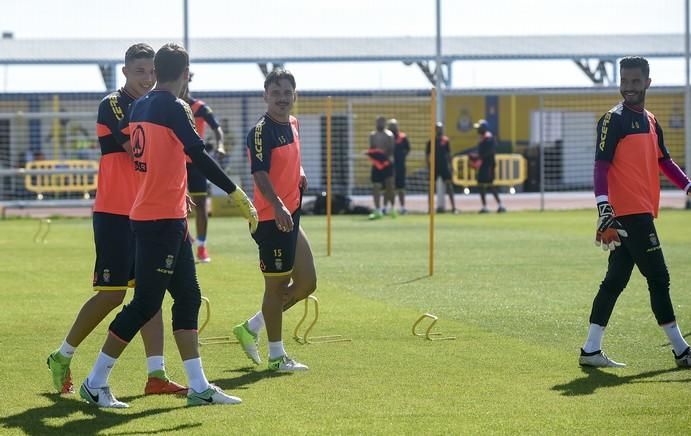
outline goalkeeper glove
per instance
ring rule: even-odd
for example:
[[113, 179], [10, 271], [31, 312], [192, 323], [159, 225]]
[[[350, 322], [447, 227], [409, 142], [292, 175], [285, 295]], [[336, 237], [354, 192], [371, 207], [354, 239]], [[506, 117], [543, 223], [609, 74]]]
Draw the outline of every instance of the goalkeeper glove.
[[598, 203], [598, 217], [595, 244], [596, 246], [600, 246], [604, 251], [613, 251], [621, 245], [620, 237], [627, 237], [628, 233], [623, 229], [620, 223], [616, 220], [614, 211], [610, 203], [605, 201]]
[[232, 200], [239, 208], [243, 217], [247, 219], [250, 225], [250, 230], [252, 234], [256, 231], [258, 223], [258, 217], [256, 209], [243, 190], [238, 186], [235, 191], [231, 192], [229, 195]]

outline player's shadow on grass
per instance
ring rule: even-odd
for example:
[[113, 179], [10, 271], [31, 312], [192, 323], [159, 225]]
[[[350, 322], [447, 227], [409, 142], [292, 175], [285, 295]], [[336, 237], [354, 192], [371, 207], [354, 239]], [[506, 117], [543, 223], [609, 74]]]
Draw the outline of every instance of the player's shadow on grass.
[[678, 367], [659, 370], [642, 372], [637, 374], [627, 375], [620, 375], [616, 373], [604, 371], [598, 368], [586, 367], [581, 367], [586, 376], [577, 378], [565, 384], [557, 385], [553, 386], [551, 390], [560, 391], [563, 396], [576, 396], [593, 394], [597, 389], [602, 388], [615, 387], [631, 383], [686, 383], [691, 381], [691, 378], [676, 380], [645, 380], [664, 374], [679, 371]]
[[[120, 410], [98, 408], [81, 400], [76, 396], [62, 396], [56, 393], [44, 393], [40, 395], [53, 402], [49, 405], [25, 410], [16, 414], [0, 418], [0, 427], [9, 430], [17, 429], [28, 435], [65, 434], [96, 434], [120, 425], [127, 424], [137, 419], [174, 411], [179, 408], [166, 408], [146, 409], [132, 413], [130, 408], [126, 411]], [[138, 432], [134, 431], [115, 432], [110, 434], [124, 435], [145, 434], [166, 434], [176, 431], [191, 430], [201, 426], [202, 422], [181, 424], [164, 428], [165, 420], [156, 420], [162, 424], [161, 428], [155, 429], [149, 428], [145, 431]], [[50, 420], [64, 420], [67, 416], [68, 422], [51, 425]], [[71, 419], [72, 414], [75, 418]]]
[[287, 373], [280, 373], [268, 370], [258, 371], [251, 367], [245, 367], [237, 369], [227, 370], [225, 372], [235, 373], [240, 372], [240, 375], [232, 378], [218, 379], [211, 381], [216, 385], [222, 389], [231, 391], [239, 389], [246, 389], [246, 386], [257, 382], [263, 379], [286, 376], [291, 375]]

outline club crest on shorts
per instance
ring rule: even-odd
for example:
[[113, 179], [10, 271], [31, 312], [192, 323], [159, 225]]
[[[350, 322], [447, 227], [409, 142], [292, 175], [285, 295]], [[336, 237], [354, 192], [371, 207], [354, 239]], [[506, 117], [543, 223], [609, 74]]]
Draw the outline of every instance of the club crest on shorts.
[[173, 265], [174, 260], [174, 256], [172, 255], [168, 255], [165, 260], [165, 266], [167, 269], [171, 269]]
[[651, 233], [650, 235], [649, 233], [649, 239], [652, 247], [653, 246], [657, 246], [659, 245], [659, 241], [655, 233]]
[[279, 271], [283, 269], [283, 262], [281, 258], [275, 258], [275, 266], [276, 270], [280, 270]]
[[111, 274], [109, 269], [104, 269], [102, 274], [103, 280], [105, 283], [109, 283], [110, 282]]

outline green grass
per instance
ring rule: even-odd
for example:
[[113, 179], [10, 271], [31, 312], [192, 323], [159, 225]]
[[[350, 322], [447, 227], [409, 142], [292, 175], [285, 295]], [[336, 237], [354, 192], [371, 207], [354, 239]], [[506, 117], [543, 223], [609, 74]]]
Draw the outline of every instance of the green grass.
[[[435, 275], [427, 277], [427, 217], [407, 216], [368, 223], [363, 217], [337, 217], [334, 221], [333, 257], [326, 257], [324, 217], [304, 217], [303, 224], [313, 245], [319, 277], [320, 318], [313, 334], [343, 334], [353, 342], [302, 346], [286, 339], [288, 351], [312, 367], [309, 373], [270, 377], [263, 366], [254, 370], [236, 345], [203, 346], [202, 355], [208, 379], [245, 400], [241, 406], [186, 408], [182, 399], [142, 396], [146, 367], [140, 338], [135, 340], [116, 365], [110, 381], [115, 394], [132, 406], [126, 410], [98, 410], [72, 396], [53, 395], [45, 358], [61, 342], [82, 303], [89, 297], [94, 253], [89, 219], [55, 219], [46, 245], [32, 243], [37, 221], [9, 220], [0, 222], [0, 272], [3, 300], [0, 322], [0, 433], [23, 434], [303, 434], [687, 434], [691, 425], [688, 409], [691, 372], [676, 370], [666, 339], [652, 317], [645, 283], [637, 272], [620, 299], [605, 337], [608, 354], [630, 365], [625, 369], [582, 371], [577, 364], [578, 349], [585, 338], [591, 302], [606, 268], [606, 255], [593, 246], [594, 211], [438, 216]], [[261, 300], [262, 278], [258, 270], [256, 248], [238, 219], [212, 219], [210, 229], [212, 263], [197, 268], [204, 294], [212, 300], [212, 319], [205, 335], [228, 335], [231, 327], [257, 310]], [[672, 296], [683, 333], [691, 332], [691, 283], [689, 215], [683, 211], [663, 211], [658, 227], [672, 279]], [[80, 347], [71, 366], [77, 386], [87, 374], [104, 339], [107, 323], [103, 323]], [[439, 331], [458, 337], [455, 341], [430, 342], [411, 336], [411, 325], [423, 311], [437, 314]], [[184, 383], [185, 376], [167, 324], [167, 367], [175, 379]], [[304, 306], [298, 305], [285, 316], [285, 338], [289, 338]], [[166, 298], [164, 319], [169, 320], [170, 299]]]

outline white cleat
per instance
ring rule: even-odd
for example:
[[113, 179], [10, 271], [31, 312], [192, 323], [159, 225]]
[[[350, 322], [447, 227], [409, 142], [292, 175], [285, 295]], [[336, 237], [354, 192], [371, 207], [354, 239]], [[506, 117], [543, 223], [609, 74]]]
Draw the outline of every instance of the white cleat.
[[268, 366], [269, 371], [281, 372], [293, 372], [306, 371], [310, 368], [303, 364], [298, 362], [291, 358], [285, 355], [274, 359], [269, 359]]
[[691, 347], [688, 347], [687, 349], [678, 356], [673, 352], [675, 359], [677, 367], [682, 368], [691, 368]]
[[128, 408], [129, 405], [116, 399], [111, 392], [108, 386], [97, 388], [88, 387], [88, 380], [85, 380], [82, 384], [79, 391], [80, 397], [89, 403], [104, 408]]
[[601, 368], [606, 367], [620, 368], [626, 366], [626, 364], [617, 362], [611, 359], [601, 350], [591, 353], [586, 353], [581, 348], [581, 353], [579, 357], [579, 365], [584, 366]]
[[187, 397], [187, 406], [196, 406], [218, 404], [228, 404], [232, 405], [241, 403], [243, 401], [238, 397], [232, 396], [225, 393], [218, 387], [212, 384], [211, 383], [209, 388], [203, 392], [198, 393], [191, 389], [189, 389]]

